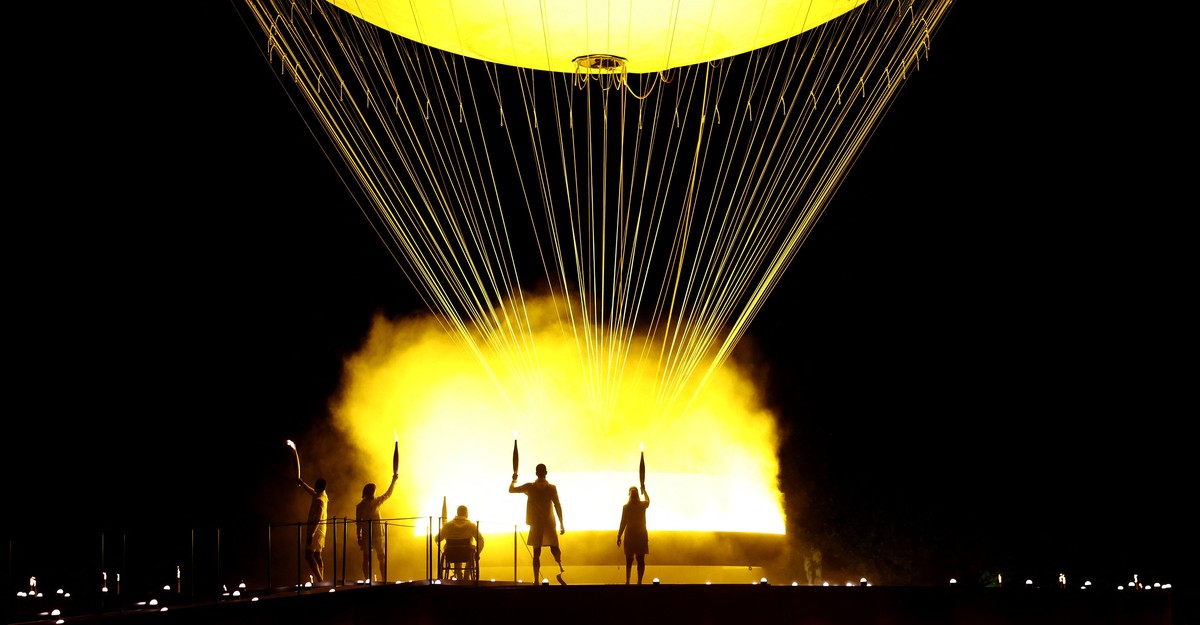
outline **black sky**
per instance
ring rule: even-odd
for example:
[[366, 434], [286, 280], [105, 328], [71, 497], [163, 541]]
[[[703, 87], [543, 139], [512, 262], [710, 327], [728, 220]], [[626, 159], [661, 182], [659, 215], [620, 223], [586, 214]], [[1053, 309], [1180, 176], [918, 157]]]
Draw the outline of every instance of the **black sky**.
[[[958, 1], [933, 41], [931, 55], [906, 87], [739, 350], [758, 349], [770, 368], [769, 389], [791, 425], [783, 466], [832, 523], [887, 524], [978, 553], [1043, 553], [1105, 567], [1185, 574], [1182, 554], [1194, 549], [1189, 430], [1195, 410], [1195, 247], [1189, 226], [1192, 125], [1183, 75], [1172, 75], [1170, 17], [1135, 25], [1058, 6], [1033, 15], [1000, 14], [989, 3]], [[327, 414], [325, 403], [337, 387], [342, 357], [355, 351], [376, 311], [402, 316], [420, 306], [400, 269], [378, 242], [258, 50], [259, 35], [239, 20], [240, 3], [217, 0], [156, 12], [138, 6], [108, 5], [68, 16], [16, 15], [14, 27], [38, 27], [43, 44], [24, 47], [10, 71], [8, 247], [10, 290], [10, 434], [6, 436], [6, 476], [14, 482], [12, 516], [27, 521], [60, 512], [116, 518], [171, 511], [196, 519], [233, 516], [258, 487], [254, 463]]]

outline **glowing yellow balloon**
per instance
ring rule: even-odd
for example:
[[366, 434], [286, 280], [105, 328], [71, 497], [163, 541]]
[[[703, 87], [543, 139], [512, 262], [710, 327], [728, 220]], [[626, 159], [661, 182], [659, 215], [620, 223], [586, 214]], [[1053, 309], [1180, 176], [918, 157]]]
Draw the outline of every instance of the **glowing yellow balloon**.
[[715, 0], [682, 2], [675, 0], [395, 0], [328, 0], [331, 4], [378, 27], [429, 46], [468, 57], [512, 66], [573, 73], [583, 65], [591, 69], [618, 70], [597, 59], [621, 58], [624, 72], [649, 73], [725, 58], [782, 41], [820, 25], [864, 4], [868, 0]]

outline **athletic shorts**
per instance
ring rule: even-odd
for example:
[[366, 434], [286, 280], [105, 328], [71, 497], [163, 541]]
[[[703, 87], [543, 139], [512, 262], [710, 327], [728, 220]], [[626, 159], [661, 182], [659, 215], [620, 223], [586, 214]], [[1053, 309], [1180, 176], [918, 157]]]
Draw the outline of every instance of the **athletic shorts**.
[[559, 547], [558, 535], [554, 524], [536, 524], [530, 526], [528, 545], [531, 547]]

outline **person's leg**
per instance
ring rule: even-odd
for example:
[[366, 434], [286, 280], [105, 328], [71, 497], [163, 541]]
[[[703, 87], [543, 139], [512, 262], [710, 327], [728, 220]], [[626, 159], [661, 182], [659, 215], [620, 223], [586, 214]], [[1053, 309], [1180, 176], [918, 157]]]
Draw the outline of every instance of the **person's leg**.
[[371, 581], [370, 567], [371, 563], [371, 551], [368, 546], [364, 546], [362, 553], [362, 565], [363, 581]]
[[382, 545], [376, 549], [379, 563], [379, 570], [378, 572], [381, 580], [387, 580], [387, 575], [386, 566], [387, 562], [386, 547]]
[[560, 548], [556, 545], [551, 546], [551, 552], [555, 560], [558, 564], [560, 568], [560, 572], [566, 572], [562, 565], [561, 556], [561, 552]]
[[314, 562], [315, 560], [316, 582], [323, 582], [323, 557], [320, 551], [311, 552]]
[[319, 582], [321, 581], [319, 577], [318, 567], [315, 560], [315, 556], [314, 552], [310, 550], [305, 550], [305, 558], [314, 577], [314, 581]]
[[541, 547], [539, 546], [533, 548], [532, 564], [534, 576], [534, 584], [536, 585], [541, 583], [540, 572], [540, 567]]
[[625, 562], [626, 563], [625, 570], [625, 583], [628, 585], [630, 582], [633, 559], [633, 555], [626, 555]]
[[640, 553], [636, 555], [637, 565], [637, 583], [642, 585], [645, 568], [645, 554], [640, 554]]

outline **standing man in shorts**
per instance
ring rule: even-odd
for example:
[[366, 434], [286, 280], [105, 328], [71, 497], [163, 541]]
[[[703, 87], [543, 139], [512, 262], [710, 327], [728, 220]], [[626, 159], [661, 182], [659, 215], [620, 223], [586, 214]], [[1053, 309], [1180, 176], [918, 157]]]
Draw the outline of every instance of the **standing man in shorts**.
[[326, 530], [329, 496], [326, 489], [327, 483], [322, 476], [315, 481], [315, 487], [309, 485], [298, 477], [299, 486], [311, 496], [311, 502], [307, 519], [304, 553], [313, 575], [314, 582], [320, 583], [324, 581], [323, 549], [325, 545]]
[[[537, 480], [517, 486], [517, 473], [513, 473], [509, 493], [523, 493], [527, 496], [526, 523], [530, 526], [528, 544], [533, 550], [532, 561], [535, 585], [540, 583], [541, 553], [543, 546], [548, 546], [560, 569], [560, 573], [557, 577], [560, 584], [565, 584], [562, 578], [563, 569], [559, 544], [558, 535], [565, 534], [562, 509], [558, 494], [557, 487], [546, 479], [547, 469], [545, 464], [537, 464], [536, 469]], [[557, 513], [558, 531], [556, 534], [555, 515]]]

